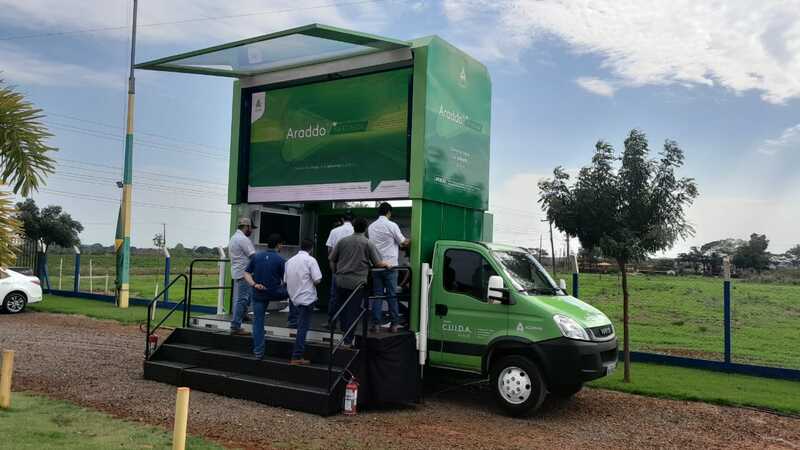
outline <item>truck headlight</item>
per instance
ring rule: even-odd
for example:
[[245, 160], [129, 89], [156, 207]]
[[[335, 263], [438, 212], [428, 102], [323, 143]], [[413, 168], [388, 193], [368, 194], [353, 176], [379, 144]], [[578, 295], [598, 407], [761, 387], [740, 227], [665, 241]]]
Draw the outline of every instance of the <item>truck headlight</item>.
[[585, 329], [581, 327], [579, 323], [573, 319], [564, 315], [556, 314], [553, 319], [559, 328], [563, 336], [572, 339], [588, 341], [590, 340], [589, 336]]

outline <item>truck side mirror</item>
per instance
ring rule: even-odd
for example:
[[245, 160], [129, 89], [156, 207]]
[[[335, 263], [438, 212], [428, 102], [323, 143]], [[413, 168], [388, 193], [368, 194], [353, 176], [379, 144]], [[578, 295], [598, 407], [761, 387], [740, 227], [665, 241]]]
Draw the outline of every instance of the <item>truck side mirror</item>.
[[564, 279], [560, 279], [559, 282], [559, 289], [560, 289], [565, 292], [566, 292], [566, 283]]
[[488, 280], [487, 297], [490, 302], [498, 301], [504, 304], [512, 304], [511, 301], [508, 289], [504, 288], [504, 282], [501, 276], [495, 275], [491, 275]]

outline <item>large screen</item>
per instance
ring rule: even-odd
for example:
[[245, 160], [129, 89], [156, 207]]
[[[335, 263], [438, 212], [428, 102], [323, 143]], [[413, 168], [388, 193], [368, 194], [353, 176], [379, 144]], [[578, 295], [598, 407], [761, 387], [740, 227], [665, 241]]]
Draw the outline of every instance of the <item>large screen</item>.
[[252, 93], [251, 101], [248, 202], [261, 202], [406, 198], [409, 194], [408, 171], [408, 111], [411, 69], [399, 69], [390, 71], [318, 83]]
[[262, 211], [260, 215], [260, 220], [258, 229], [259, 233], [259, 244], [266, 244], [270, 235], [274, 233], [280, 236], [284, 245], [299, 246], [301, 229], [300, 219], [299, 215], [282, 214]]

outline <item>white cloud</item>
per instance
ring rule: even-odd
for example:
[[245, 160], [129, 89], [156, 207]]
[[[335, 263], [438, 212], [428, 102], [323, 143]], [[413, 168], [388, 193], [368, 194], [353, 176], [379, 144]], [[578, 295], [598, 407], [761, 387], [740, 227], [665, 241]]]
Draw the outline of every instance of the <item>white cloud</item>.
[[[359, 28], [371, 28], [387, 19], [377, 4], [371, 2], [339, 5], [315, 1], [289, 0], [275, 0], [268, 2], [261, 0], [245, 0], [221, 2], [216, 0], [172, 0], [140, 2], [139, 6], [137, 39], [145, 43], [175, 43], [208, 40], [216, 43], [254, 36], [316, 22], [351, 28], [355, 25], [345, 12], [357, 8], [359, 16]], [[17, 26], [23, 24], [31, 29], [33, 34], [47, 30], [53, 32], [101, 28], [129, 27], [130, 17], [130, 3], [126, 1], [90, 0], [78, 2], [67, 2], [60, 0], [0, 0], [0, 8], [3, 12], [0, 22]], [[83, 35], [92, 37], [98, 35], [116, 39], [127, 39], [129, 30], [109, 30]], [[204, 19], [227, 17], [219, 20]]]
[[[485, 56], [516, 61], [522, 52], [547, 36], [556, 36], [571, 46], [575, 52], [597, 55], [602, 59], [602, 65], [625, 85], [636, 86], [659, 84], [704, 85], [719, 85], [737, 93], [756, 90], [766, 102], [779, 103], [800, 96], [800, 8], [797, 1], [727, 0], [699, 2], [691, 0], [676, 0], [668, 2], [651, 2], [644, 6], [637, 0], [596, 0], [590, 1], [554, 0], [504, 0], [469, 4], [469, 15], [460, 9], [446, 3], [443, 10], [449, 19], [460, 26], [477, 25], [464, 36], [473, 35], [472, 47], [482, 48], [493, 42], [501, 48]], [[482, 10], [484, 20], [474, 19], [476, 9]]]
[[770, 156], [775, 155], [786, 150], [795, 150], [800, 149], [800, 124], [796, 125], [785, 129], [778, 138], [765, 140], [762, 145], [758, 148], [758, 152]]
[[614, 95], [616, 88], [609, 82], [598, 78], [590, 77], [581, 77], [575, 80], [575, 81], [580, 87], [589, 92], [594, 94], [608, 97], [612, 97]]
[[125, 76], [115, 73], [96, 70], [75, 64], [52, 61], [42, 56], [26, 52], [12, 46], [0, 45], [0, 77], [8, 82], [25, 85], [56, 86], [71, 86], [113, 88], [123, 89], [125, 85]]

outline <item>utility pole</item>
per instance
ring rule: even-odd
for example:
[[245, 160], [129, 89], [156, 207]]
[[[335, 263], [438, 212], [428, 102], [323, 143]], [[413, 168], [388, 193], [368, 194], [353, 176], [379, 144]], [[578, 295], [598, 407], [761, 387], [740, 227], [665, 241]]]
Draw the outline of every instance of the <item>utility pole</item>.
[[566, 272], [569, 272], [569, 259], [571, 254], [570, 251], [570, 237], [568, 233], [566, 235], [566, 251], [565, 266]]
[[540, 232], [539, 247], [539, 253], [538, 258], [541, 262], [542, 256], [542, 235]]
[[166, 223], [162, 223], [162, 232], [163, 248], [167, 248], [166, 233]]
[[116, 276], [117, 292], [117, 303], [120, 308], [128, 308], [129, 300], [130, 245], [132, 217], [132, 176], [133, 142], [135, 83], [134, 71], [135, 55], [137, 12], [138, 0], [133, 0], [132, 36], [131, 41], [129, 78], [128, 83], [127, 113], [124, 155], [122, 198], [117, 228], [122, 230], [121, 242], [115, 242], [118, 263]]
[[552, 221], [549, 221], [549, 227], [551, 250], [551, 255], [552, 275], [556, 277], [556, 260], [554, 248], [553, 231], [553, 225]]

